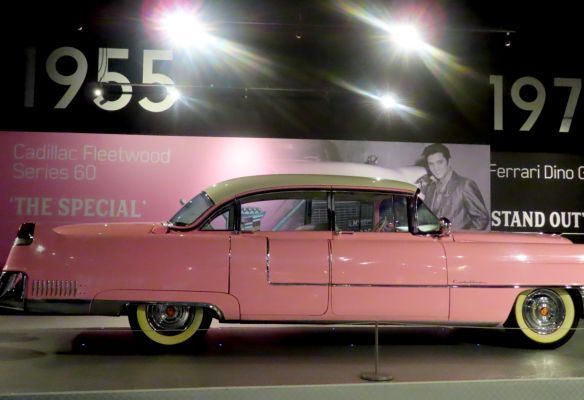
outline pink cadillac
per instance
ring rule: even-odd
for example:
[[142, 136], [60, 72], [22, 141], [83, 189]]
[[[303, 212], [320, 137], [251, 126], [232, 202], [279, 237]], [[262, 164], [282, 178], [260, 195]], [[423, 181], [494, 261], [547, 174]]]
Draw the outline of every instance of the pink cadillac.
[[305, 174], [253, 176], [234, 179], [211, 186], [192, 199], [167, 223], [81, 224], [49, 228], [29, 222], [21, 225], [0, 279], [0, 306], [36, 313], [111, 315], [128, 315], [131, 326], [147, 340], [160, 345], [177, 345], [196, 339], [206, 331], [213, 317], [223, 322], [247, 321], [331, 323], [365, 321], [516, 327], [526, 341], [541, 347], [556, 347], [568, 341], [583, 314], [584, 276], [584, 247], [559, 236], [536, 234], [449, 232], [447, 220], [438, 220], [418, 198], [415, 185], [394, 181], [359, 177]]

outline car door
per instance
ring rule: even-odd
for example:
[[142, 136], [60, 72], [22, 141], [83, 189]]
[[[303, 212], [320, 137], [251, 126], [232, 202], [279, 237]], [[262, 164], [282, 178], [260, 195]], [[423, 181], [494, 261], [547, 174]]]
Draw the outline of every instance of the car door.
[[448, 320], [449, 296], [445, 255], [443, 247], [438, 238], [422, 235], [414, 235], [408, 232], [407, 203], [409, 198], [400, 194], [350, 191], [334, 191], [335, 233], [331, 242], [332, 258], [332, 313], [344, 319], [363, 319], [393, 321], [431, 321]]
[[325, 314], [328, 307], [330, 276], [330, 266], [329, 249], [332, 233], [330, 227], [326, 191], [301, 190], [267, 193], [240, 198], [240, 224], [239, 233], [232, 236], [231, 241], [230, 272], [230, 293], [236, 297], [240, 304], [242, 319], [292, 319]]

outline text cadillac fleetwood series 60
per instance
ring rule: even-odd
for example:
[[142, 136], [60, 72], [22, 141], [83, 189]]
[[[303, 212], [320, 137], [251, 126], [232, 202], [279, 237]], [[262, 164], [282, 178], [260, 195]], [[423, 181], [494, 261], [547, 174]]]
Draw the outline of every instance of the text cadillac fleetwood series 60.
[[503, 327], [516, 328], [526, 342], [542, 347], [556, 347], [569, 340], [583, 313], [584, 275], [584, 247], [557, 235], [484, 232], [449, 232], [447, 221], [436, 218], [418, 197], [416, 186], [401, 182], [361, 177], [304, 174], [255, 176], [232, 179], [209, 187], [187, 203], [166, 223], [108, 223], [69, 225], [52, 228], [25, 222], [20, 228], [1, 276], [0, 305], [30, 313], [128, 315], [131, 327], [149, 342], [172, 346], [195, 340], [207, 330], [213, 317], [222, 322], [260, 321], [306, 323], [379, 322]]

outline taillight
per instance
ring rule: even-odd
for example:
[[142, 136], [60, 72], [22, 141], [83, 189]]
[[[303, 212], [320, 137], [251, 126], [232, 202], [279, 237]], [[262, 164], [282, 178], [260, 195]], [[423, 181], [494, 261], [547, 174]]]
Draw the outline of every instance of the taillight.
[[17, 236], [14, 242], [14, 246], [21, 246], [30, 245], [33, 241], [34, 235], [35, 223], [29, 222], [22, 224], [17, 232]]

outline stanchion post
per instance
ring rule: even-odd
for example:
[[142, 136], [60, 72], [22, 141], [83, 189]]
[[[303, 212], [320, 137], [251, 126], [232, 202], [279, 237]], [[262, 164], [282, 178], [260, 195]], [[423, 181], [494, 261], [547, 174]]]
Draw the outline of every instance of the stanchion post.
[[370, 381], [378, 382], [389, 381], [393, 379], [392, 377], [383, 373], [379, 373], [379, 325], [377, 321], [375, 323], [375, 329], [374, 333], [375, 337], [375, 343], [374, 347], [375, 355], [375, 361], [374, 372], [365, 372], [360, 375], [361, 379], [365, 380]]

